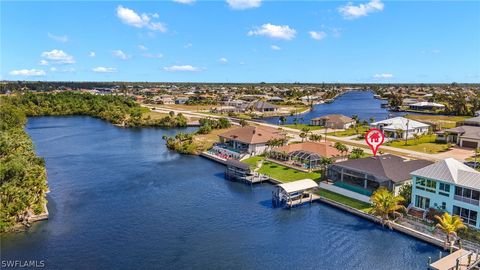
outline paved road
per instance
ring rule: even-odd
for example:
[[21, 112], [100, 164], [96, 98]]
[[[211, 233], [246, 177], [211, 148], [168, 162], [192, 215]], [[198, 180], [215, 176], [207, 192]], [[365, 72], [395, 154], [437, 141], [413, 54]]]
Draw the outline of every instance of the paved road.
[[[457, 150], [453, 150], [438, 154], [431, 154], [418, 152], [405, 149], [386, 146], [381, 146], [379, 151], [386, 153], [390, 153], [402, 156], [407, 158], [420, 159], [435, 161], [441, 160], [448, 156], [451, 151], [462, 154], [455, 158], [464, 159], [463, 155], [468, 155], [468, 150], [461, 151]], [[340, 137], [329, 135], [327, 135], [327, 139], [331, 141], [340, 142], [344, 143], [351, 149], [354, 147], [359, 147], [364, 148], [365, 152], [372, 154], [372, 152], [364, 141], [353, 140], [352, 136], [348, 137]], [[155, 112], [166, 113], [173, 111], [176, 113], [181, 113], [186, 116], [193, 117], [209, 117], [218, 119], [225, 116], [209, 115], [202, 113], [193, 112], [189, 111], [155, 107]], [[274, 128], [281, 128], [289, 134], [296, 141], [301, 140], [299, 136], [298, 136], [302, 131], [295, 129], [253, 120], [247, 120], [248, 123], [271, 127]], [[225, 117], [230, 120], [233, 124], [239, 125], [239, 119], [230, 117]], [[313, 133], [324, 135], [324, 130], [317, 130]], [[473, 151], [471, 151], [471, 155], [473, 155]], [[153, 106], [147, 106], [150, 108]]]

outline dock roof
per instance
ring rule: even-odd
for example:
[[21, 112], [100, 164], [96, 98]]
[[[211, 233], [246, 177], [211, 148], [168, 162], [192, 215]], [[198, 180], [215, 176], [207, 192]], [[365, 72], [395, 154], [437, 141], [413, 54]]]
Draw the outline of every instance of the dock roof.
[[289, 193], [299, 192], [318, 187], [318, 184], [314, 181], [310, 179], [302, 179], [304, 180], [300, 180], [278, 185], [278, 186], [286, 192]]

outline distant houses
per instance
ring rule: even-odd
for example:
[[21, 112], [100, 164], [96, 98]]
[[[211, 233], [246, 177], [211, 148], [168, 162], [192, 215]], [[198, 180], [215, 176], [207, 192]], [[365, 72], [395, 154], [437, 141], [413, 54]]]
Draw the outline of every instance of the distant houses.
[[311, 119], [311, 125], [318, 126], [324, 126], [329, 128], [338, 129], [347, 129], [355, 125], [356, 121], [353, 119], [349, 117], [339, 114], [334, 114], [330, 115], [327, 115]]
[[380, 187], [384, 187], [398, 195], [401, 186], [411, 181], [411, 172], [433, 163], [425, 160], [407, 160], [398, 156], [388, 154], [379, 156], [356, 159], [349, 160], [332, 164], [328, 166], [327, 177], [328, 181], [334, 184], [323, 184], [322, 187], [353, 198], [364, 201], [369, 201], [369, 197], [374, 191]]
[[438, 141], [444, 141], [448, 143], [455, 143], [461, 147], [470, 148], [480, 148], [480, 117], [473, 117], [457, 123], [458, 125], [457, 127], [443, 130], [436, 133]]
[[440, 141], [444, 141], [448, 143], [454, 143], [461, 147], [470, 148], [476, 148], [480, 147], [480, 127], [474, 126], [460, 126], [453, 128], [444, 130], [444, 131], [437, 132], [437, 139]]
[[410, 104], [409, 103], [409, 107], [411, 110], [430, 111], [441, 110], [445, 109], [445, 105], [437, 103], [431, 102], [418, 102]]
[[431, 209], [442, 211], [446, 211], [451, 214], [460, 216], [466, 224], [480, 229], [480, 172], [477, 171], [452, 158], [449, 158], [411, 172], [412, 178], [412, 206], [421, 211], [425, 212]]
[[430, 125], [402, 117], [396, 117], [372, 123], [369, 125], [373, 128], [381, 129], [387, 139], [391, 139], [395, 140], [402, 139], [410, 139], [414, 138], [414, 134], [421, 135], [426, 135], [429, 131]]

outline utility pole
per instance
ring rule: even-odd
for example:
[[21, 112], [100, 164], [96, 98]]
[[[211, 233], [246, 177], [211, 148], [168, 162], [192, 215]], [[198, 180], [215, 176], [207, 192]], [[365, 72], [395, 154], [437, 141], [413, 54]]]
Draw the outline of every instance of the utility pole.
[[407, 120], [406, 126], [406, 130], [405, 145], [409, 144], [408, 143], [408, 133], [409, 127], [408, 129], [409, 124], [409, 120]]

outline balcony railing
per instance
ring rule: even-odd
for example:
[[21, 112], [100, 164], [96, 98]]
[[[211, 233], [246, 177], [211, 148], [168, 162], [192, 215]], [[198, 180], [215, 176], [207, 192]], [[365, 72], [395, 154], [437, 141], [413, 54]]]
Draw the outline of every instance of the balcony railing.
[[463, 197], [464, 196], [455, 195], [454, 198], [455, 200], [460, 201], [471, 204], [477, 206], [479, 206], [480, 205], [480, 201], [475, 199]]

